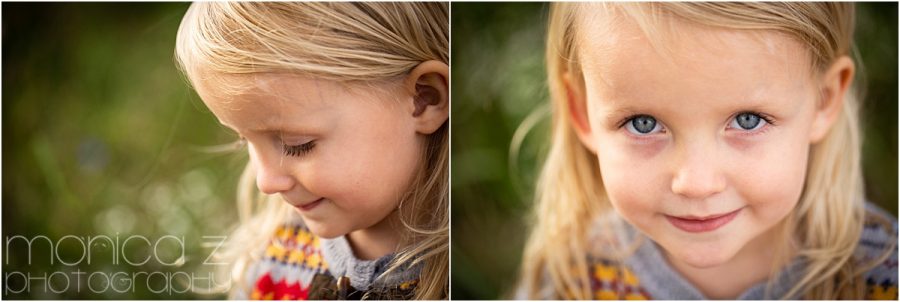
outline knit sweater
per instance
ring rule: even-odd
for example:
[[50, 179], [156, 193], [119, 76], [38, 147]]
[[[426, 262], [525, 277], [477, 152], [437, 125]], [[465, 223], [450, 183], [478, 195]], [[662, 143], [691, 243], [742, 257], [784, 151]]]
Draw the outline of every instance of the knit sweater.
[[349, 244], [344, 236], [331, 239], [320, 238], [309, 231], [300, 218], [295, 216], [276, 230], [266, 246], [263, 259], [252, 263], [245, 273], [246, 286], [253, 290], [248, 294], [239, 290], [235, 296], [239, 299], [268, 300], [291, 300], [406, 299], [411, 298], [417, 282], [419, 267], [406, 267], [381, 276], [387, 269], [394, 255], [390, 254], [375, 260], [362, 260], [355, 257]]
[[[675, 270], [665, 259], [658, 245], [647, 239], [638, 247], [636, 252], [621, 264], [601, 258], [588, 257], [591, 291], [595, 300], [645, 300], [654, 299], [677, 300], [691, 300], [708, 299], [701, 292]], [[879, 300], [887, 299], [897, 300], [898, 269], [897, 246], [897, 220], [890, 215], [872, 205], [867, 205], [867, 215], [862, 235], [855, 253], [856, 260], [866, 264], [887, 252], [891, 255], [862, 276], [867, 288], [866, 299]], [[758, 283], [738, 295], [738, 300], [780, 299], [795, 284], [802, 278], [805, 267], [803, 257], [797, 257], [780, 272], [767, 293], [768, 280]], [[544, 299], [555, 299], [554, 292], [549, 283], [545, 282], [546, 287], [540, 289]], [[528, 289], [520, 287], [516, 293], [517, 298], [526, 300]], [[640, 236], [632, 227], [627, 226], [628, 237]], [[794, 299], [803, 298], [799, 295], [789, 298]]]

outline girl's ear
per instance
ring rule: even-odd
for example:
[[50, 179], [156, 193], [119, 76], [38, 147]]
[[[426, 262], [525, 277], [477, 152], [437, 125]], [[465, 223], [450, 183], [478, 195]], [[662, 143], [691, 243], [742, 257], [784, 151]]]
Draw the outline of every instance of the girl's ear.
[[810, 133], [810, 143], [817, 143], [823, 139], [837, 119], [843, 106], [845, 96], [849, 89], [853, 80], [855, 69], [853, 61], [848, 56], [841, 56], [831, 65], [822, 78], [821, 94], [815, 109], [815, 113]]
[[587, 105], [583, 86], [579, 83], [575, 83], [571, 73], [567, 72], [563, 76], [563, 83], [566, 95], [571, 123], [579, 139], [585, 147], [595, 154], [596, 150], [595, 140], [589, 122], [587, 112]]
[[449, 69], [448, 65], [442, 62], [431, 60], [419, 64], [411, 71], [404, 82], [405, 90], [409, 92], [412, 97], [412, 101], [410, 113], [415, 120], [415, 127], [417, 132], [427, 135], [433, 133], [445, 123], [449, 117], [449, 92], [448, 77]]

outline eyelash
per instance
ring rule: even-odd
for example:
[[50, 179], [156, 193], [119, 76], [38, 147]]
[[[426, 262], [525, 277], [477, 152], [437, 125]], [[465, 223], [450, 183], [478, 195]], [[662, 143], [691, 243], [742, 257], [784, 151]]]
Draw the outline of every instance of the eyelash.
[[310, 141], [310, 142], [298, 145], [289, 146], [287, 145], [283, 145], [283, 154], [287, 156], [297, 156], [297, 157], [305, 155], [312, 151], [315, 146], [315, 141]]

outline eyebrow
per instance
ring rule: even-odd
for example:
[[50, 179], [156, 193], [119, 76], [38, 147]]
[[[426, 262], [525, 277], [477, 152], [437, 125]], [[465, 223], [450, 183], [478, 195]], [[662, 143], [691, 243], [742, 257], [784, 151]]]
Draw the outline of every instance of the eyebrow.
[[[302, 132], [296, 129], [284, 128], [278, 128], [272, 127], [264, 126], [259, 128], [247, 129], [246, 131], [250, 133], [279, 133], [279, 134], [283, 133]], [[228, 124], [220, 120], [219, 119], [219, 124], [232, 131], [240, 135], [242, 133], [236, 130], [235, 128]]]
[[626, 105], [626, 106], [614, 108], [614, 109], [610, 111], [606, 114], [608, 117], [615, 116], [629, 115], [633, 114], [642, 113], [648, 110], [642, 110], [630, 105]]
[[652, 115], [651, 110], [642, 110], [637, 108], [630, 104], [621, 107], [617, 106], [614, 109], [604, 113], [603, 115], [605, 120], [612, 126], [618, 126], [619, 122], [628, 117], [639, 114], [645, 114]]

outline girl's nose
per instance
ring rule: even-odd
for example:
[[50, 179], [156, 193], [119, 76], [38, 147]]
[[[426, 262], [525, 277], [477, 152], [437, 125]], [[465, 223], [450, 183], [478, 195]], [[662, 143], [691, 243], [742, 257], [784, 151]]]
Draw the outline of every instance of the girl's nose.
[[726, 181], [725, 177], [722, 173], [714, 155], [715, 151], [711, 149], [705, 150], [698, 150], [698, 148], [692, 148], [695, 150], [685, 150], [681, 160], [676, 168], [671, 185], [671, 191], [688, 199], [701, 200], [710, 197], [725, 190], [726, 186]]
[[257, 186], [261, 193], [268, 194], [274, 194], [288, 191], [294, 186], [294, 179], [288, 174], [282, 173], [278, 167], [275, 168], [263, 166], [257, 166]]
[[292, 175], [287, 172], [287, 167], [281, 166], [280, 156], [261, 156], [252, 148], [250, 148], [251, 152], [250, 156], [256, 171], [256, 181], [258, 189], [265, 194], [275, 194], [291, 190], [295, 186], [295, 181]]

